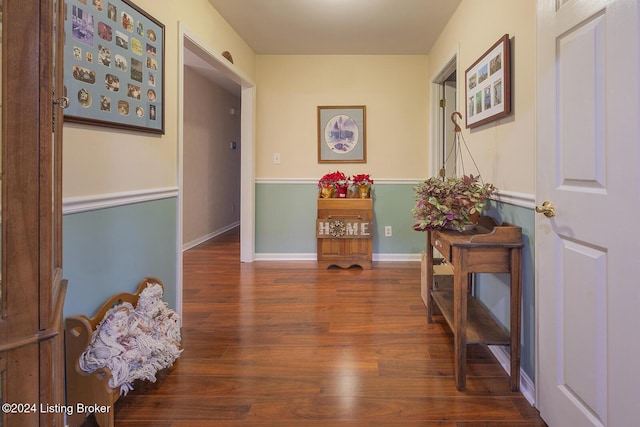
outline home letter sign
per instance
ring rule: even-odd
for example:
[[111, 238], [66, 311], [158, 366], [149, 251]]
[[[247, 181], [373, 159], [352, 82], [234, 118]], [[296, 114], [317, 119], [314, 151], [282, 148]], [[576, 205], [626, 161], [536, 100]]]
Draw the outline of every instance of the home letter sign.
[[316, 238], [373, 238], [373, 225], [371, 220], [366, 220], [346, 218], [333, 218], [329, 219], [317, 219], [316, 232]]

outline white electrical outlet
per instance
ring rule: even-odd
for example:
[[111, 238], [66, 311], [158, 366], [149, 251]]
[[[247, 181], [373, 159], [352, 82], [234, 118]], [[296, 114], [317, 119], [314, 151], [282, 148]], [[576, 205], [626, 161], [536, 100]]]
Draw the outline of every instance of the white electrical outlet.
[[273, 156], [273, 163], [276, 164], [280, 164], [281, 160], [280, 159], [280, 153], [274, 153]]
[[385, 236], [387, 237], [391, 237], [392, 235], [392, 226], [385, 226]]

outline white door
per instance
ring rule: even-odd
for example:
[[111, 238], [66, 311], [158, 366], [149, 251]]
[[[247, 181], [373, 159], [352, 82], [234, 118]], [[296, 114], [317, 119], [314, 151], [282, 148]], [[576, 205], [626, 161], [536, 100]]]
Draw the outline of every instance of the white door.
[[536, 222], [536, 265], [538, 344], [538, 405], [543, 419], [552, 427], [608, 426], [627, 427], [639, 425], [640, 389], [640, 209], [640, 114], [638, 0], [538, 0], [537, 47], [537, 205], [548, 199], [555, 205], [556, 215], [550, 219], [539, 213]]

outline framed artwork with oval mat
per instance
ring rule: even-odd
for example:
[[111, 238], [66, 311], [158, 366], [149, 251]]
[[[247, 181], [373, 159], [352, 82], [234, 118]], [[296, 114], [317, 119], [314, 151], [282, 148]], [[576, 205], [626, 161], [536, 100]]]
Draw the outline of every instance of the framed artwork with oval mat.
[[318, 163], [366, 163], [366, 106], [317, 106], [318, 124]]

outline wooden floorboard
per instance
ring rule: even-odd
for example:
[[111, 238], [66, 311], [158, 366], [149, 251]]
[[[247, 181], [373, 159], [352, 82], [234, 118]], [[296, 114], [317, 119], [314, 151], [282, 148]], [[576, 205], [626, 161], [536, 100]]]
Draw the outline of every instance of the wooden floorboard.
[[459, 393], [454, 386], [452, 336], [443, 318], [436, 316], [434, 324], [426, 324], [426, 311], [420, 296], [420, 264], [413, 262], [377, 262], [371, 271], [357, 268], [319, 270], [313, 261], [239, 263], [239, 233], [234, 230], [184, 252], [182, 354], [172, 369], [160, 374], [157, 383], [137, 383], [135, 389], [117, 402], [115, 410], [116, 425], [141, 427], [294, 426], [324, 427], [347, 426], [526, 427], [546, 426], [522, 394], [509, 391], [507, 375], [485, 347], [469, 347], [467, 390]]

